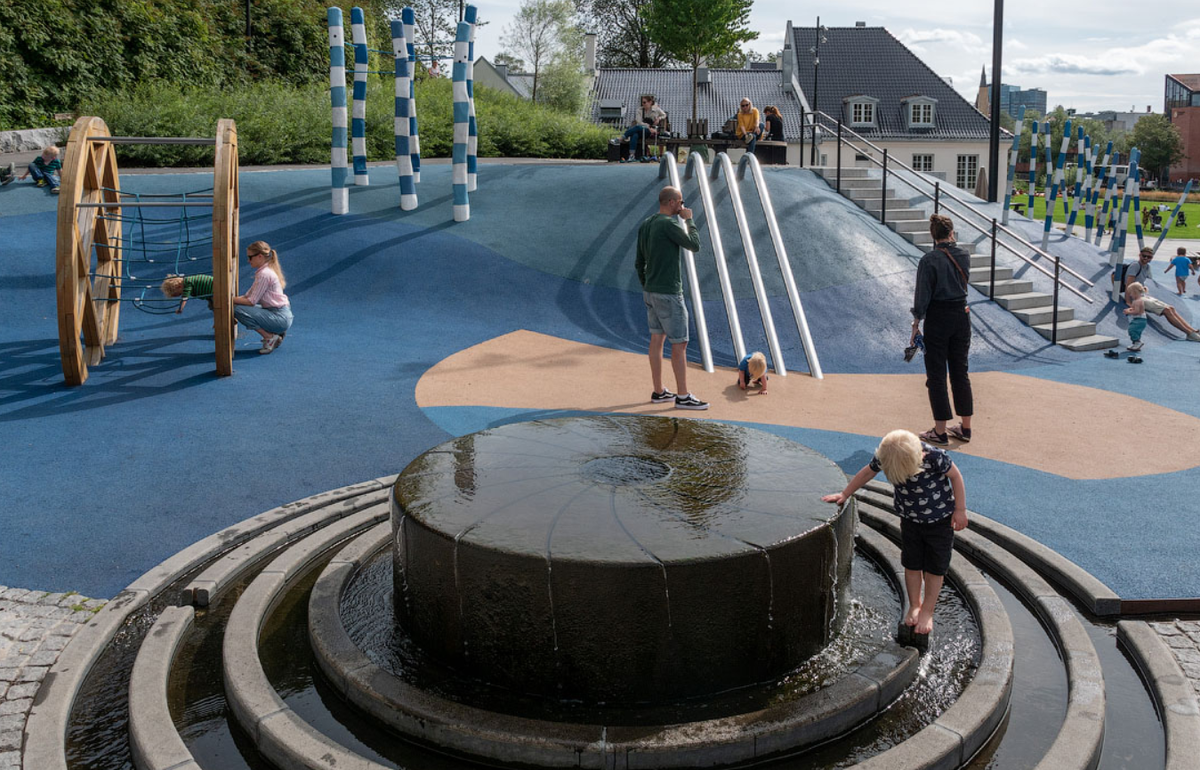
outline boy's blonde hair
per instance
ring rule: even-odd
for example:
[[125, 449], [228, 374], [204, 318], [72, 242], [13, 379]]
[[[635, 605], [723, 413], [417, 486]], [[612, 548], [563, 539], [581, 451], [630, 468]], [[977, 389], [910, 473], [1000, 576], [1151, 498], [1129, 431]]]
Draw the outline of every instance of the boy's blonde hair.
[[267, 258], [267, 267], [271, 268], [276, 274], [279, 280], [281, 289], [286, 287], [286, 279], [278, 258], [277, 252], [271, 248], [267, 242], [263, 241], [257, 241], [250, 244], [247, 248], [248, 255], [265, 255]]
[[1134, 282], [1126, 285], [1126, 295], [1128, 296], [1133, 293], [1132, 299], [1137, 299], [1147, 294], [1146, 286], [1139, 282]]
[[43, 154], [49, 153], [51, 156], [55, 157], [59, 156], [60, 152], [59, 147], [51, 145], [43, 148]]
[[924, 453], [919, 438], [908, 430], [894, 430], [883, 437], [875, 454], [889, 482], [895, 485], [905, 482], [917, 475], [922, 467]]
[[765, 356], [762, 352], [754, 352], [750, 357], [747, 365], [749, 382], [761, 378], [766, 371], [767, 366]]
[[160, 287], [163, 294], [168, 297], [177, 297], [181, 296], [183, 291], [184, 281], [182, 276], [168, 276], [162, 283]]

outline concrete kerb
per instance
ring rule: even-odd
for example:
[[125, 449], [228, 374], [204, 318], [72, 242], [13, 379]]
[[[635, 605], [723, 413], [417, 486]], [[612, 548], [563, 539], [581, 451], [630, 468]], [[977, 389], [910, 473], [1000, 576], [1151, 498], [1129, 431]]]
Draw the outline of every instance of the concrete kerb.
[[1118, 639], [1129, 652], [1151, 691], [1164, 726], [1166, 749], [1165, 770], [1188, 770], [1195, 767], [1200, 753], [1200, 704], [1193, 688], [1169, 648], [1149, 625], [1141, 621], [1120, 621], [1117, 625]]
[[265, 512], [213, 534], [152, 568], [107, 604], [74, 637], [47, 674], [36, 696], [26, 724], [23, 757], [25, 766], [42, 770], [67, 770], [65, 743], [70, 714], [80, 687], [97, 659], [129, 616], [164, 589], [200, 564], [260, 533], [308, 512], [361, 494], [390, 486], [396, 477], [388, 476], [321, 493]]
[[[1014, 660], [1014, 648], [1011, 624], [999, 598], [978, 570], [963, 559], [953, 560], [947, 576], [965, 595], [978, 620], [983, 641], [979, 667], [959, 698], [928, 727], [899, 745], [860, 764], [860, 768], [959, 767], [967, 763], [990, 739], [1003, 720], [1010, 702]], [[896, 517], [860, 504], [859, 512], [861, 520], [895, 540], [899, 540], [899, 524]], [[930, 748], [919, 745], [922, 740], [951, 751], [950, 757], [937, 754]], [[956, 743], [947, 743], [935, 726], [959, 737]], [[898, 764], [899, 758], [907, 756], [920, 760], [921, 764], [911, 765]], [[916, 747], [905, 747], [916, 741]]]
[[191, 606], [167, 608], [159, 617], [139, 649], [132, 671], [129, 688], [129, 735], [132, 757], [136, 770], [172, 770], [197, 767], [191, 753], [178, 733], [170, 713], [167, 694], [170, 674], [179, 646], [193, 625], [195, 612]]
[[272, 762], [283, 769], [340, 767], [382, 769], [383, 767], [323, 737], [291, 712], [267, 679], [258, 655], [258, 642], [263, 624], [284, 596], [288, 587], [305, 574], [312, 564], [339, 542], [388, 518], [387, 505], [379, 505], [343, 519], [306, 538], [277, 557], [254, 579], [237, 601], [226, 626], [222, 650], [222, 665], [227, 702], [239, 723], [258, 747]]
[[[1121, 598], [1104, 583], [1070, 560], [1028, 536], [978, 513], [971, 512], [971, 527], [1015, 556], [1064, 590], [1087, 608], [1092, 614], [1102, 617], [1119, 615], [1121, 611]], [[890, 485], [872, 481], [867, 487], [865, 498], [875, 505], [892, 511], [892, 489]]]
[[362, 564], [391, 543], [390, 531], [382, 525], [348, 544], [326, 567], [310, 594], [309, 635], [319, 666], [332, 684], [354, 705], [403, 734], [466, 753], [503, 761], [597, 768], [690, 767], [745, 761], [820, 742], [851, 730], [891, 703], [915, 677], [920, 659], [915, 651], [890, 643], [869, 662], [832, 685], [791, 704], [768, 708], [753, 714], [668, 726], [608, 727], [601, 725], [562, 724], [509, 716], [457, 704], [412, 688], [369, 660], [347, 635], [339, 613], [340, 597]]

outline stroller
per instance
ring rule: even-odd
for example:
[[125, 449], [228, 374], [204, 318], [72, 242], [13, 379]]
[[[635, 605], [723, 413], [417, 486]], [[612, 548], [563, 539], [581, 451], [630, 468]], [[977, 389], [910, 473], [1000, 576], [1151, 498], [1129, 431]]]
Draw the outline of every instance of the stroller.
[[1154, 210], [1150, 212], [1149, 224], [1148, 228], [1149, 232], [1161, 232], [1163, 228], [1162, 217], [1160, 211]]
[[1185, 211], [1181, 209], [1178, 213], [1176, 220], [1176, 224], [1180, 227], [1188, 227]]

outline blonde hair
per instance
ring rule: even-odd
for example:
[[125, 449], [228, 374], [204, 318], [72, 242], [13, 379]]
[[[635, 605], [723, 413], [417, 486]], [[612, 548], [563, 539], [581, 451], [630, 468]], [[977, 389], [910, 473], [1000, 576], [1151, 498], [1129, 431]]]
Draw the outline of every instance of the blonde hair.
[[1147, 293], [1146, 287], [1141, 282], [1134, 282], [1126, 285], [1126, 295], [1129, 297], [1130, 293], [1134, 293], [1133, 300], [1146, 295]]
[[163, 294], [168, 297], [178, 297], [182, 295], [184, 284], [183, 276], [175, 275], [167, 277], [162, 283], [160, 287]]
[[43, 154], [48, 153], [54, 157], [58, 157], [60, 153], [59, 147], [51, 145], [43, 148]]
[[888, 480], [894, 485], [904, 483], [918, 474], [922, 466], [924, 453], [919, 438], [908, 430], [894, 430], [883, 437], [875, 454]]
[[750, 357], [747, 366], [749, 381], [753, 381], [762, 377], [765, 372], [767, 367], [765, 357], [762, 352], [754, 352]]
[[286, 288], [286, 279], [276, 252], [264, 241], [257, 241], [250, 244], [247, 248], [248, 256], [263, 255], [267, 256], [267, 266], [275, 272], [279, 279], [281, 289]]

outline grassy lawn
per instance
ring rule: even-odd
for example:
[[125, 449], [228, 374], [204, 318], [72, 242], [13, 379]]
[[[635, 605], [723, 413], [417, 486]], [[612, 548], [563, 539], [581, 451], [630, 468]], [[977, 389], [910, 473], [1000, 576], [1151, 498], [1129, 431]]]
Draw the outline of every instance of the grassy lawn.
[[[1200, 203], [1185, 203], [1180, 209], [1186, 216], [1188, 227], [1182, 227], [1176, 222], [1169, 231], [1168, 238], [1191, 239], [1200, 239]], [[1036, 197], [1032, 219], [1044, 221], [1045, 213], [1045, 198]], [[1054, 222], [1065, 224], [1069, 217], [1064, 211], [1063, 198], [1057, 200], [1054, 218]], [[1076, 218], [1076, 235], [1082, 235], [1085, 218], [1082, 207]], [[1012, 202], [1020, 205], [1023, 211], [1027, 202], [1027, 196], [1014, 194]], [[1130, 201], [1129, 230], [1131, 234], [1135, 231], [1134, 213], [1132, 201]], [[1170, 208], [1161, 214], [1164, 224], [1175, 204], [1172, 202], [1164, 204]], [[1141, 204], [1143, 208], [1156, 206], [1160, 203], [1143, 200]], [[1160, 233], [1146, 230], [1145, 235], [1156, 239]], [[1102, 197], [1097, 206], [1097, 216], [1104, 205]], [[1119, 207], [1119, 198], [1115, 202]]]

